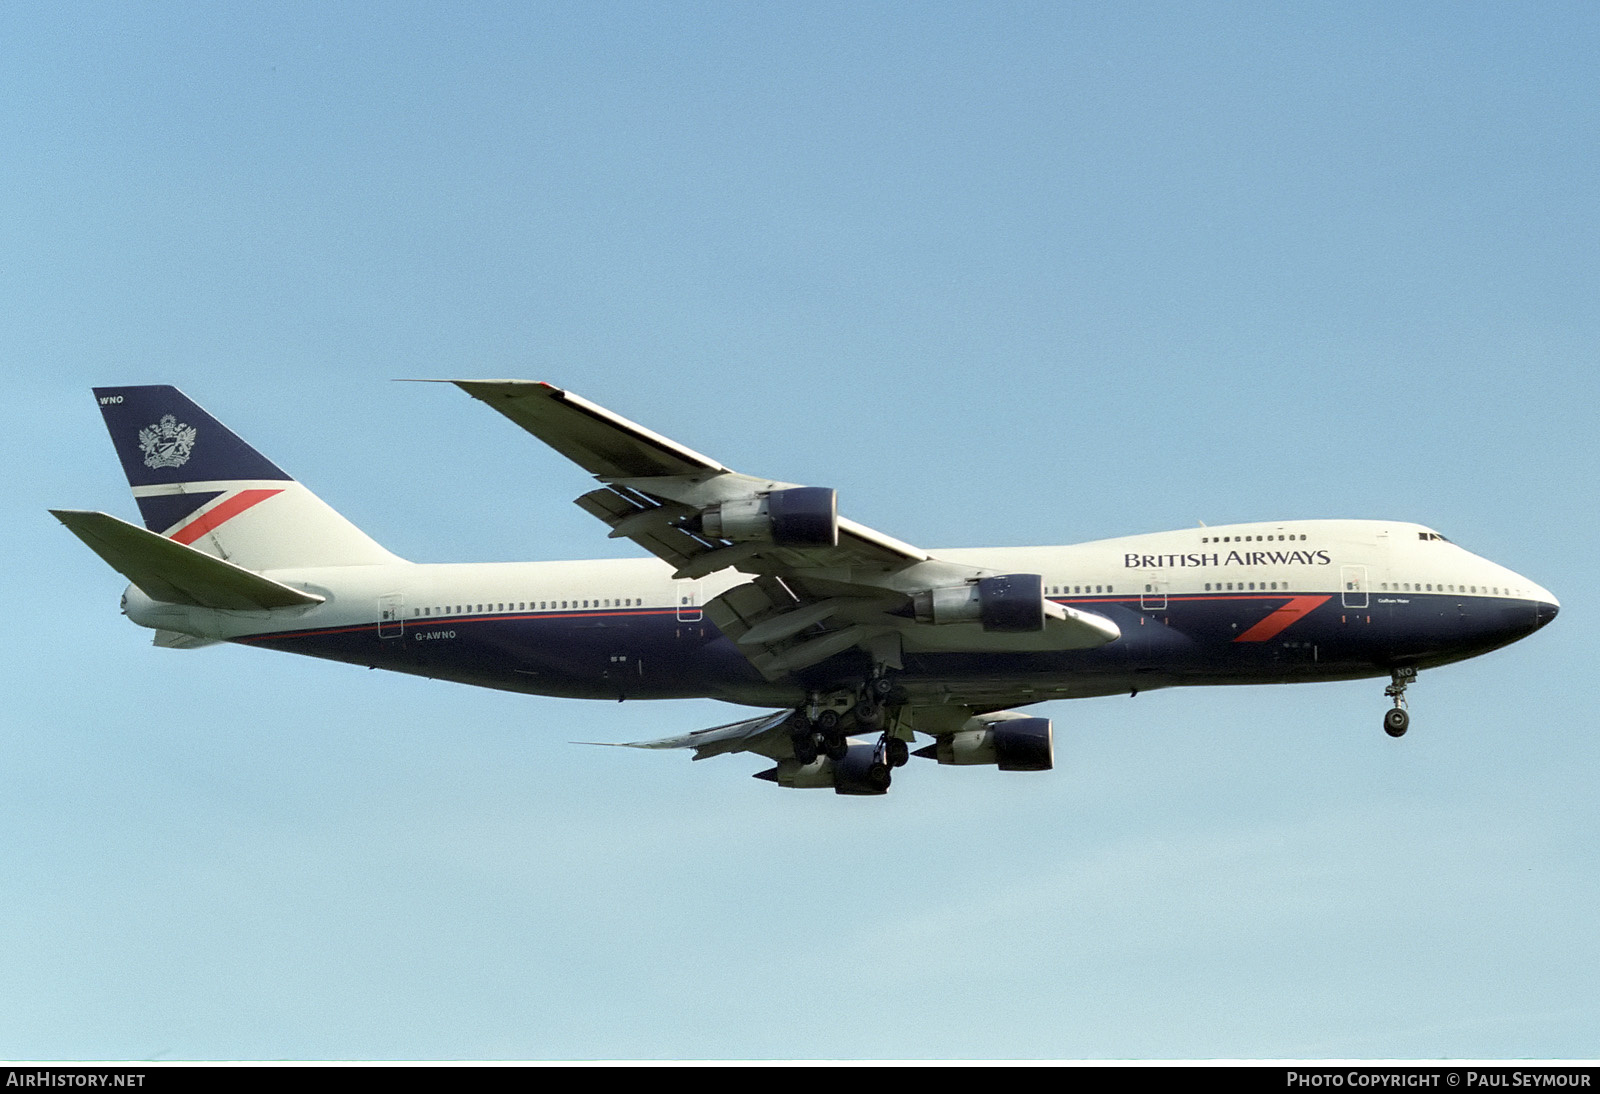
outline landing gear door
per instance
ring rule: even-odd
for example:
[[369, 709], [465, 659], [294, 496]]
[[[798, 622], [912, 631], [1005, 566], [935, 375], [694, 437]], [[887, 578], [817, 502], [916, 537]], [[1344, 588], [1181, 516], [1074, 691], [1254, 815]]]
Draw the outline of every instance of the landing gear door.
[[1347, 608], [1368, 608], [1368, 590], [1367, 567], [1363, 565], [1346, 564], [1341, 566], [1341, 591], [1342, 605]]

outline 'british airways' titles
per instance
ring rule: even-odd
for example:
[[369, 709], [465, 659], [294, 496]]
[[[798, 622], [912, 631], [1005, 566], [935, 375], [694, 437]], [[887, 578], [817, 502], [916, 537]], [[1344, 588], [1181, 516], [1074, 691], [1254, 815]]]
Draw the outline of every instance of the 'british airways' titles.
[[1129, 553], [1124, 555], [1124, 568], [1159, 569], [1186, 567], [1294, 565], [1330, 565], [1332, 560], [1326, 550], [1304, 551], [1275, 551], [1228, 552], [1225, 557], [1218, 553], [1197, 553], [1156, 555]]

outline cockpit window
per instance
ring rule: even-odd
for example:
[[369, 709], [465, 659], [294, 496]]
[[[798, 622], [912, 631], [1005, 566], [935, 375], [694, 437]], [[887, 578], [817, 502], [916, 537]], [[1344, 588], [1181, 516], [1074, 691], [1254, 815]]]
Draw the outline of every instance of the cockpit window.
[[1419, 540], [1428, 541], [1434, 541], [1451, 542], [1447, 538], [1435, 532], [1428, 532], [1424, 531], [1418, 533]]

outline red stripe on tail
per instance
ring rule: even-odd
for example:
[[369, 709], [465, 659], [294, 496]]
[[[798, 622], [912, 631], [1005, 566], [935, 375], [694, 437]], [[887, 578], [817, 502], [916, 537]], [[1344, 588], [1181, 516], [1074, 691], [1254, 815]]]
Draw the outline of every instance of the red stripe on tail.
[[169, 538], [181, 544], [188, 545], [240, 513], [277, 494], [281, 493], [283, 489], [250, 489], [241, 491], [175, 532]]

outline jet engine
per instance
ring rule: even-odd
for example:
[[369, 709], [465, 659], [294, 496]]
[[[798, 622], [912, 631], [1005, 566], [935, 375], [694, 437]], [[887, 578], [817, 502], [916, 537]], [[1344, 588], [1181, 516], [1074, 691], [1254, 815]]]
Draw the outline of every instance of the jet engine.
[[965, 585], [927, 590], [912, 595], [913, 609], [917, 621], [937, 625], [978, 622], [986, 632], [1037, 632], [1044, 629], [1048, 611], [1041, 574], [1013, 574], [984, 578]]
[[699, 528], [711, 536], [741, 542], [768, 542], [781, 547], [837, 546], [838, 540], [838, 522], [836, 492], [830, 488], [798, 487], [773, 492], [759, 497], [736, 499], [709, 506], [699, 517]]
[[935, 744], [916, 751], [915, 755], [950, 765], [994, 765], [1005, 771], [1040, 771], [1053, 769], [1053, 730], [1051, 720], [1008, 711], [971, 718], [959, 731], [937, 736]]
[[880, 795], [887, 792], [890, 782], [890, 769], [875, 758], [875, 745], [868, 743], [852, 742], [842, 760], [833, 761], [824, 756], [805, 766], [793, 759], [781, 760], [777, 766], [755, 776], [788, 788], [831, 788], [841, 795]]

